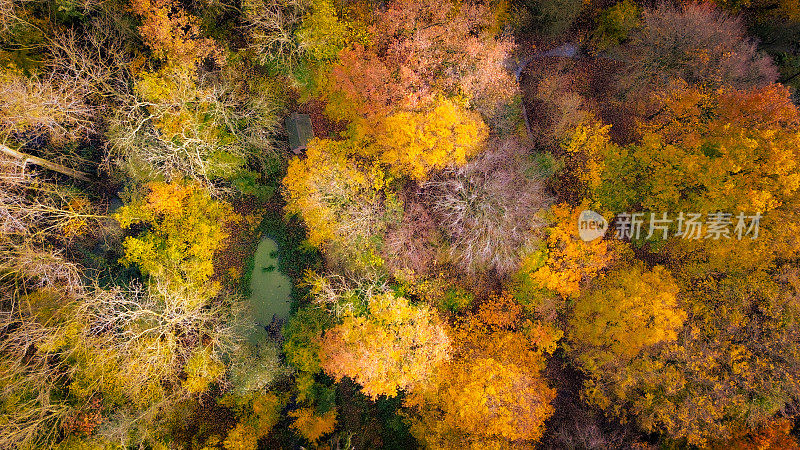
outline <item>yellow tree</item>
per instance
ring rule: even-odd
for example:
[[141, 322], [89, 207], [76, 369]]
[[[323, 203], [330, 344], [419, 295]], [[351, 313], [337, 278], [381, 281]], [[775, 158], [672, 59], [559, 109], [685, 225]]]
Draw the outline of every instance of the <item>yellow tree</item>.
[[333, 431], [336, 423], [336, 412], [335, 408], [328, 411], [322, 414], [318, 414], [314, 407], [303, 407], [289, 413], [289, 416], [296, 419], [290, 426], [311, 443], [316, 443], [321, 437]]
[[126, 236], [123, 246], [126, 252], [122, 262], [138, 264], [142, 273], [177, 290], [191, 289], [201, 298], [207, 298], [215, 293], [218, 289], [208, 282], [214, 271], [213, 260], [214, 253], [223, 246], [226, 235], [224, 225], [233, 211], [228, 203], [212, 199], [207, 192], [195, 184], [183, 182], [166, 183], [154, 182], [147, 186], [147, 193], [120, 208], [115, 216], [124, 230], [138, 224], [147, 224], [150, 228], [136, 236]]
[[386, 226], [397, 218], [400, 208], [399, 201], [388, 185], [391, 179], [377, 163], [364, 162], [352, 156], [358, 144], [352, 141], [335, 141], [323, 139], [315, 139], [309, 143], [305, 158], [295, 158], [290, 163], [283, 181], [287, 212], [300, 215], [308, 228], [308, 243], [326, 250], [327, 256], [336, 261], [345, 262], [352, 267], [369, 267], [380, 263], [378, 252]]
[[[675, 288], [660, 268], [648, 274], [636, 268], [630, 275], [616, 270], [577, 301], [574, 319], [591, 324], [574, 330], [575, 357], [590, 374], [583, 393], [589, 401], [626, 420], [634, 421], [647, 432], [657, 432], [701, 446], [752, 430], [772, 420], [797, 394], [798, 353], [791, 342], [799, 336], [795, 301], [797, 289], [796, 267], [781, 267], [782, 261], [794, 261], [798, 249], [797, 192], [800, 187], [800, 167], [797, 163], [800, 147], [800, 121], [787, 89], [776, 84], [742, 91], [727, 87], [712, 90], [676, 85], [658, 94], [656, 114], [641, 123], [642, 141], [625, 147], [613, 147], [605, 155], [602, 182], [596, 199], [617, 212], [637, 210], [672, 213], [673, 220], [679, 212], [700, 214], [703, 222], [714, 214], [729, 213], [727, 236], [713, 237], [707, 222], [695, 240], [674, 236], [678, 226], [674, 220], [667, 243], [651, 240], [641, 251], [657, 253], [680, 287], [682, 315], [670, 299]], [[762, 214], [758, 235], [744, 232], [741, 240], [736, 237], [736, 213]], [[628, 295], [643, 298], [636, 306], [625, 301]], [[629, 313], [619, 314], [617, 307], [629, 307]], [[612, 363], [617, 354], [625, 364]], [[631, 347], [617, 345], [627, 339]], [[580, 348], [594, 338], [596, 342]]]
[[623, 364], [645, 348], [663, 342], [674, 341], [688, 315], [678, 307], [678, 286], [667, 270], [660, 266], [648, 270], [638, 265], [621, 267], [596, 281], [591, 288], [576, 299], [570, 323], [572, 350], [591, 377], [606, 364]]
[[611, 127], [588, 119], [578, 124], [571, 133], [561, 143], [561, 147], [565, 155], [565, 170], [559, 173], [555, 181], [557, 190], [561, 198], [571, 202], [579, 202], [585, 199], [595, 199], [597, 190], [601, 187], [604, 164], [604, 160], [607, 154], [615, 148], [615, 144], [610, 139], [609, 132]]
[[322, 369], [338, 381], [346, 375], [361, 384], [363, 392], [374, 399], [382, 395], [392, 397], [398, 394], [398, 390], [413, 390], [426, 381], [437, 366], [449, 357], [450, 342], [443, 326], [435, 311], [424, 305], [411, 305], [404, 297], [398, 297], [391, 293], [376, 294], [370, 298], [366, 313], [362, 315], [347, 314], [342, 323], [324, 333], [320, 353]]
[[695, 278], [683, 286], [682, 300], [690, 313], [676, 339], [642, 348], [637, 355], [622, 364], [612, 362], [593, 368], [593, 373], [585, 384], [584, 394], [587, 400], [617, 416], [634, 422], [646, 431], [663, 433], [671, 438], [704, 447], [717, 440], [730, 438], [769, 423], [799, 394], [797, 370], [800, 365], [800, 355], [794, 343], [800, 334], [796, 304], [798, 283], [797, 268], [786, 268], [773, 275], [763, 272], [750, 273], [747, 277], [716, 275]]
[[571, 297], [579, 294], [583, 285], [620, 257], [625, 248], [620, 243], [608, 240], [598, 239], [588, 242], [582, 240], [578, 234], [578, 219], [582, 210], [590, 208], [588, 202], [584, 202], [580, 207], [572, 207], [564, 203], [551, 206], [549, 218], [551, 225], [543, 230], [543, 242], [539, 249], [530, 253], [523, 259], [522, 266], [515, 278], [515, 289], [519, 298], [525, 302], [533, 301], [544, 293], [554, 293], [564, 297]]
[[660, 113], [640, 126], [644, 136], [640, 143], [608, 153], [600, 196], [604, 204], [618, 212], [635, 205], [651, 211], [687, 211], [708, 212], [717, 210], [760, 211], [765, 213], [787, 203], [800, 186], [800, 167], [795, 161], [800, 150], [798, 134], [800, 123], [797, 109], [792, 105], [787, 88], [778, 85], [772, 85], [762, 88], [742, 91], [727, 89], [709, 92], [684, 87], [663, 93]]
[[380, 160], [388, 164], [398, 173], [422, 180], [431, 170], [440, 169], [450, 165], [460, 166], [482, 149], [488, 134], [488, 129], [478, 114], [470, 111], [453, 101], [439, 98], [430, 109], [419, 112], [399, 112], [379, 121], [374, 135], [375, 145], [366, 149], [367, 152], [374, 151]]
[[286, 400], [271, 392], [255, 391], [245, 396], [229, 395], [222, 398], [222, 404], [237, 412], [240, 421], [229, 432], [223, 443], [223, 447], [227, 450], [245, 450], [257, 448], [259, 439], [266, 437], [280, 419], [281, 409], [285, 406]]
[[[605, 156], [603, 180], [596, 197], [607, 207], [617, 212], [636, 210], [657, 214], [670, 213], [672, 221], [668, 246], [651, 241], [653, 249], [670, 257], [674, 269], [699, 274], [709, 270], [731, 272], [767, 268], [775, 258], [791, 258], [798, 248], [797, 193], [800, 188], [800, 115], [790, 99], [788, 89], [779, 85], [770, 85], [762, 88], [746, 90], [723, 89], [711, 91], [683, 86], [661, 93], [659, 113], [641, 124], [642, 142], [624, 147], [613, 147]], [[712, 222], [715, 216], [726, 236], [709, 234], [707, 225], [698, 230], [700, 239], [673, 236], [679, 231], [677, 217], [680, 212], [701, 214], [701, 222]], [[757, 240], [754, 232], [739, 237], [735, 231], [740, 213], [749, 217], [761, 214]], [[751, 226], [749, 218], [741, 225]]]

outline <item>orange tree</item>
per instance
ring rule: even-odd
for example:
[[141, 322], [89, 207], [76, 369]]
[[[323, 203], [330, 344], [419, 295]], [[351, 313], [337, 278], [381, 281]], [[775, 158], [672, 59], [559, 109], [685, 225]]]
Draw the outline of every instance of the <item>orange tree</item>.
[[375, 294], [369, 299], [365, 315], [346, 314], [341, 323], [324, 333], [320, 350], [322, 369], [338, 381], [344, 376], [350, 377], [360, 384], [364, 393], [374, 399], [382, 395], [392, 397], [398, 394], [398, 390], [411, 390], [428, 380], [434, 369], [449, 357], [450, 341], [437, 314], [425, 305], [413, 306], [403, 297], [398, 297], [391, 293]]
[[477, 314], [465, 320], [451, 330], [454, 347], [453, 360], [443, 364], [422, 388], [409, 393], [405, 403], [412, 423], [411, 433], [422, 443], [432, 448], [484, 448], [488, 445], [505, 446], [512, 442], [532, 444], [542, 436], [545, 421], [553, 412], [552, 402], [555, 394], [540, 373], [544, 366], [544, 354], [554, 348], [552, 339], [538, 339], [542, 327], [522, 320], [521, 308], [507, 293], [490, 299]]
[[471, 100], [477, 110], [488, 119], [502, 119], [505, 107], [518, 92], [513, 78], [504, 67], [504, 62], [514, 43], [506, 37], [497, 36], [492, 10], [486, 4], [428, 0], [392, 1], [385, 10], [378, 11], [370, 29], [371, 41], [345, 48], [339, 55], [339, 63], [332, 67], [324, 84], [324, 94], [328, 102], [328, 114], [337, 119], [376, 118], [398, 110], [414, 110], [429, 104], [440, 92], [450, 96], [463, 96]]

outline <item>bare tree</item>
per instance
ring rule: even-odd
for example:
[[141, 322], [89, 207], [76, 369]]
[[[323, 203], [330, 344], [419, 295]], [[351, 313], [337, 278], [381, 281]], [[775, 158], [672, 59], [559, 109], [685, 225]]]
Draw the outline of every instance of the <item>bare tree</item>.
[[[92, 282], [85, 282], [86, 271], [55, 254], [43, 252], [32, 247], [6, 245], [0, 249], [0, 292], [3, 296], [0, 306], [0, 392], [6, 401], [0, 411], [0, 448], [45, 448], [56, 442], [64, 422], [83, 406], [82, 401], [99, 397], [124, 399], [118, 409], [128, 419], [116, 424], [129, 430], [148, 426], [148, 420], [154, 420], [160, 410], [176, 400], [188, 396], [180, 377], [191, 356], [198, 350], [210, 350], [211, 357], [220, 359], [222, 354], [233, 352], [239, 344], [234, 319], [237, 302], [230, 296], [207, 301], [195, 301], [193, 292], [169, 289], [157, 282], [144, 287], [136, 285], [103, 289]], [[64, 399], [63, 392], [74, 390], [75, 394]], [[126, 445], [127, 431], [121, 439]]]
[[628, 67], [622, 76], [622, 88], [626, 95], [635, 97], [663, 88], [675, 77], [695, 85], [704, 84], [713, 86], [730, 85], [741, 88], [765, 85], [777, 79], [777, 71], [769, 57], [758, 51], [755, 42], [748, 38], [741, 20], [731, 16], [708, 3], [689, 3], [674, 7], [672, 3], [663, 2], [656, 7], [647, 9], [643, 13], [643, 26], [632, 34], [629, 44], [619, 48], [619, 58], [627, 61]]
[[473, 273], [494, 270], [502, 277], [515, 269], [519, 262], [521, 247], [532, 238], [532, 231], [546, 224], [537, 214], [551, 203], [551, 199], [546, 193], [543, 181], [538, 174], [536, 165], [521, 147], [512, 141], [504, 141], [496, 151], [488, 151], [463, 167], [446, 169], [442, 174], [423, 185], [423, 190], [451, 243], [451, 255], [465, 271]]
[[0, 97], [2, 101], [0, 109], [0, 138], [4, 144], [11, 138], [23, 146], [33, 141], [48, 138], [56, 142], [62, 142], [87, 136], [94, 131], [94, 109], [85, 102], [88, 91], [86, 86], [82, 83], [53, 74], [43, 77], [28, 78], [20, 73], [6, 71], [0, 75]]
[[365, 274], [357, 274], [339, 275], [338, 273], [320, 274], [313, 272], [308, 272], [304, 281], [309, 287], [314, 303], [329, 310], [337, 318], [347, 314], [352, 314], [358, 305], [353, 301], [357, 300], [367, 302], [374, 296], [388, 292], [390, 290], [387, 279], [377, 272]]
[[83, 86], [88, 97], [96, 104], [100, 104], [104, 101], [114, 104], [132, 94], [130, 86], [132, 78], [128, 68], [132, 61], [125, 43], [125, 38], [107, 16], [99, 16], [89, 23], [85, 32], [80, 35], [72, 29], [68, 29], [49, 40], [48, 45], [49, 57], [48, 66], [52, 72]]
[[271, 64], [290, 70], [296, 66], [303, 55], [303, 51], [295, 33], [301, 24], [302, 20], [308, 9], [303, 0], [245, 0], [243, 4], [243, 16], [247, 25], [250, 40], [249, 47], [253, 52], [257, 61], [263, 65]]
[[45, 239], [67, 241], [95, 227], [99, 221], [107, 217], [98, 207], [90, 202], [85, 196], [74, 189], [66, 187], [42, 177], [37, 177], [26, 167], [25, 162], [14, 158], [5, 158], [0, 155], [0, 231], [6, 240], [20, 241], [29, 243], [40, 242]]
[[26, 14], [20, 7], [27, 3], [32, 3], [32, 0], [0, 0], [0, 37], [5, 37], [15, 26], [24, 25], [29, 25], [26, 19]]
[[[247, 74], [235, 72], [235, 67], [215, 72], [196, 72], [191, 69], [176, 69], [154, 74], [146, 73], [138, 79], [136, 95], [128, 96], [112, 118], [108, 135], [113, 153], [117, 158], [117, 163], [134, 175], [144, 172], [148, 180], [160, 175], [168, 179], [189, 177], [215, 191], [220, 189], [214, 180], [229, 178], [249, 160], [260, 162], [278, 154], [271, 140], [277, 125], [277, 103], [270, 95], [254, 94], [256, 86], [248, 84]], [[163, 97], [148, 91], [148, 83], [163, 83], [170, 86]]]
[[218, 355], [229, 352], [238, 345], [233, 309], [234, 297], [223, 297], [211, 301], [196, 298], [196, 294], [190, 289], [178, 290], [157, 280], [146, 287], [136, 285], [103, 290], [97, 289], [80, 304], [79, 312], [89, 327], [89, 333], [110, 337], [115, 347], [123, 356], [121, 361], [123, 373], [129, 373], [124, 382], [124, 390], [132, 395], [150, 385], [154, 379], [179, 385], [178, 376], [194, 350], [200, 348], [210, 348]]
[[394, 270], [410, 269], [417, 275], [430, 275], [435, 269], [436, 265], [440, 260], [440, 253], [446, 252], [447, 245], [443, 234], [439, 228], [437, 218], [424, 202], [422, 198], [416, 188], [403, 198], [404, 209], [401, 222], [391, 224], [387, 231], [383, 253], [388, 267]]

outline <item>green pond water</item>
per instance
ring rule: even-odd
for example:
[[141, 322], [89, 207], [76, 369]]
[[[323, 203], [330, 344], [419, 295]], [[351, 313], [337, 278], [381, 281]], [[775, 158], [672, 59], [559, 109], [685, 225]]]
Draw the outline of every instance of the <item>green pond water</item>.
[[269, 325], [273, 319], [273, 315], [283, 320], [288, 320], [290, 312], [291, 288], [291, 280], [278, 270], [277, 244], [271, 238], [263, 237], [258, 246], [254, 258], [253, 270], [250, 282], [250, 295], [249, 300], [251, 313], [257, 326], [250, 340], [258, 340], [266, 338], [267, 334], [263, 327]]

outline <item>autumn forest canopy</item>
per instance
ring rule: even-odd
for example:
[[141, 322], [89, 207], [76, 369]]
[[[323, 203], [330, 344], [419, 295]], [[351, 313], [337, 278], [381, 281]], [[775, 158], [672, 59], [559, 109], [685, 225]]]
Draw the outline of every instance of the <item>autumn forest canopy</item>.
[[[678, 449], [800, 449], [800, 46], [800, 5], [789, 0], [0, 0], [0, 449], [468, 449]], [[289, 119], [308, 116], [315, 136], [298, 149]], [[269, 307], [285, 291], [289, 314]], [[267, 274], [282, 286], [254, 287]]]

